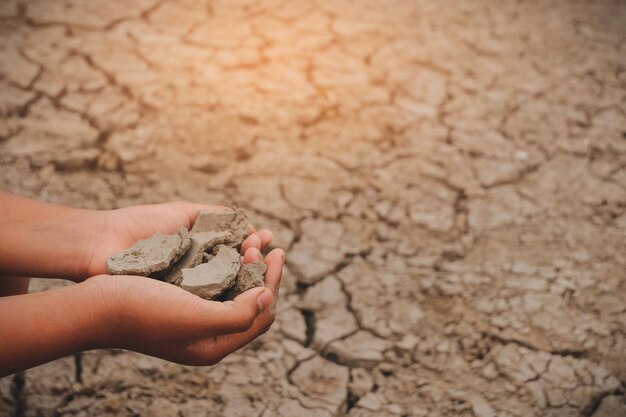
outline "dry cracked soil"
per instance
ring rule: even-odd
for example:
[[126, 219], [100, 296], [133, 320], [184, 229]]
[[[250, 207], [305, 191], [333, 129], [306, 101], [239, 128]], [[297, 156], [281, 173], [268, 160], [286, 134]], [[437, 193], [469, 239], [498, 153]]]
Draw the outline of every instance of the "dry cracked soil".
[[[213, 368], [185, 367], [125, 351], [92, 351], [59, 360], [0, 380], [0, 414], [32, 416], [138, 415], [303, 417], [368, 416], [625, 416], [626, 404], [626, 2], [618, 0], [438, 1], [434, 0], [346, 1], [267, 0], [162, 1], [156, 0], [1, 0], [0, 11], [0, 189], [71, 206], [106, 209], [140, 203], [184, 199], [243, 207], [257, 226], [274, 229], [276, 246], [287, 248], [287, 265], [276, 323], [269, 333]], [[60, 281], [37, 280], [32, 291], [63, 285]]]

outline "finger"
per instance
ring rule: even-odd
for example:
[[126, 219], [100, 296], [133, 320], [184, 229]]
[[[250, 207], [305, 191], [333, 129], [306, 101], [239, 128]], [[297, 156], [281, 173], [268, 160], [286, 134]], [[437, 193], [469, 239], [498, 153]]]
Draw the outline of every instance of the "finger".
[[255, 233], [253, 233], [248, 236], [243, 242], [241, 246], [241, 253], [244, 254], [248, 249], [253, 248], [261, 249], [262, 241], [260, 237]]
[[266, 229], [263, 229], [257, 232], [256, 231], [256, 235], [260, 237], [261, 245], [260, 249], [264, 248], [270, 244], [273, 238], [273, 234], [270, 230]]
[[[263, 310], [271, 307], [272, 293], [263, 287], [253, 288], [244, 292], [231, 301], [225, 302], [207, 301], [180, 288], [168, 283], [142, 277], [132, 277], [131, 280], [121, 281], [120, 287], [125, 297], [133, 297], [125, 301], [131, 306], [160, 306], [169, 313], [159, 314], [159, 318], [150, 316], [149, 321], [157, 320], [160, 329], [182, 338], [202, 338], [206, 336], [239, 332], [249, 329]], [[133, 308], [129, 309], [128, 314], [143, 319], [148, 319], [145, 308]], [[108, 282], [130, 278], [126, 276], [106, 276]], [[99, 278], [94, 276], [91, 280]]]
[[18, 295], [27, 293], [29, 285], [30, 278], [26, 277], [8, 276], [0, 276], [0, 297], [12, 295]]
[[257, 248], [253, 247], [247, 250], [244, 254], [243, 263], [247, 264], [258, 260], [259, 261], [263, 261], [263, 258], [260, 252]]
[[[246, 345], [269, 330], [274, 321], [274, 313], [271, 309], [267, 309], [260, 315], [256, 319], [250, 328], [244, 332], [232, 334], [225, 334], [198, 342], [195, 346], [196, 353], [201, 357], [210, 357], [212, 363], [218, 362], [223, 358]], [[273, 299], [269, 301], [272, 303]]]
[[262, 287], [256, 287], [244, 292], [231, 301], [219, 302], [207, 301], [200, 299], [206, 306], [202, 318], [202, 333], [205, 334], [217, 335], [244, 332], [250, 329], [259, 315], [270, 307], [273, 300], [273, 294], [268, 290]]
[[[265, 285], [272, 291], [267, 293], [273, 295], [266, 300], [272, 306], [267, 308], [260, 314], [256, 318], [248, 330], [232, 334], [223, 334], [217, 337], [212, 337], [196, 343], [194, 347], [195, 352], [201, 357], [210, 358], [210, 362], [213, 364], [220, 361], [224, 357], [246, 345], [269, 329], [274, 321], [275, 308], [275, 304], [278, 299], [278, 295], [282, 274], [282, 270], [285, 260], [285, 255], [283, 249], [274, 249], [269, 253], [265, 259], [268, 268], [265, 275]], [[259, 251], [252, 247], [244, 256], [244, 262], [247, 255], [250, 259]]]
[[273, 250], [266, 256], [265, 261], [267, 265], [267, 270], [265, 274], [265, 286], [271, 290], [277, 300], [282, 274], [282, 268], [284, 264], [285, 256], [284, 251], [278, 248]]

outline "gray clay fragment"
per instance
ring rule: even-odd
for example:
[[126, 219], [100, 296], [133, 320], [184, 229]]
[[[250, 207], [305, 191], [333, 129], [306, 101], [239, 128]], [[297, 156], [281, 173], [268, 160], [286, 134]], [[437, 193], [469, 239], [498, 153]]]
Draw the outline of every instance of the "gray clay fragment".
[[191, 241], [189, 231], [184, 227], [180, 227], [177, 232], [178, 236], [180, 237], [181, 241], [180, 245], [174, 257], [170, 263], [170, 266], [176, 262], [187, 253], [191, 245]]
[[221, 245], [216, 256], [207, 263], [201, 264], [195, 267], [182, 270], [182, 280], [180, 284], [182, 288], [207, 300], [216, 298], [234, 284], [241, 265], [241, 258], [237, 250], [225, 245]]
[[214, 212], [207, 210], [199, 210], [197, 218], [191, 230], [192, 233], [200, 232], [219, 231], [227, 231], [232, 234], [231, 238], [226, 244], [233, 247], [239, 246], [247, 236], [248, 220], [245, 212], [241, 209], [235, 209], [218, 212]]
[[190, 245], [190, 241], [187, 229], [181, 227], [176, 235], [165, 235], [158, 233], [146, 239], [140, 240], [130, 247], [125, 250], [111, 256], [107, 261], [107, 269], [109, 273], [117, 275], [126, 274], [146, 276], [164, 271], [174, 262], [186, 252]]
[[231, 235], [228, 231], [214, 232], [207, 232], [191, 233], [190, 238], [190, 247], [186, 252], [165, 274], [163, 278], [165, 281], [176, 285], [180, 285], [182, 278], [182, 269], [192, 268], [202, 263], [206, 251], [217, 245], [223, 244], [231, 239]]
[[232, 299], [247, 290], [256, 287], [264, 287], [264, 275], [267, 269], [267, 265], [261, 261], [255, 261], [251, 263], [242, 264], [235, 282], [231, 288], [226, 293], [223, 298], [226, 299]]

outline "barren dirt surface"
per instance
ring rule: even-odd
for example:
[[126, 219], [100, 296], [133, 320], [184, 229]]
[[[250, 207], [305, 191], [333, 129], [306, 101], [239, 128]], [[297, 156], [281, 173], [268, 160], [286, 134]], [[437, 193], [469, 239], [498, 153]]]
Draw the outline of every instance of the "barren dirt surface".
[[[225, 0], [221, 1], [85, 0], [0, 1], [0, 189], [63, 204], [101, 209], [178, 199], [238, 205], [250, 213], [255, 225], [275, 230], [275, 245], [287, 248], [287, 267], [276, 324], [259, 340], [212, 368], [185, 367], [125, 351], [94, 351], [70, 357], [0, 380], [0, 414], [35, 416], [139, 415], [304, 417], [313, 416], [625, 416], [626, 406], [626, 3], [622, 1], [407, 1]], [[60, 283], [38, 280], [32, 288], [41, 290]]]

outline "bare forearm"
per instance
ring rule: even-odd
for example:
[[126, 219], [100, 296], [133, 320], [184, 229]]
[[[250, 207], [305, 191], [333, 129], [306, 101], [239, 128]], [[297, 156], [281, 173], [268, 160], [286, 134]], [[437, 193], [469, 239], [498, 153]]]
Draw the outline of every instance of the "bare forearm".
[[0, 377], [7, 375], [80, 351], [98, 347], [99, 342], [106, 333], [103, 324], [103, 313], [102, 303], [94, 296], [87, 283], [83, 283], [45, 292], [5, 297], [0, 298]]
[[93, 239], [97, 239], [99, 211], [74, 209], [23, 198], [0, 191], [0, 230], [3, 235], [0, 241], [0, 274], [26, 276], [57, 277], [78, 280], [83, 279], [90, 248], [93, 247]]

